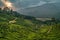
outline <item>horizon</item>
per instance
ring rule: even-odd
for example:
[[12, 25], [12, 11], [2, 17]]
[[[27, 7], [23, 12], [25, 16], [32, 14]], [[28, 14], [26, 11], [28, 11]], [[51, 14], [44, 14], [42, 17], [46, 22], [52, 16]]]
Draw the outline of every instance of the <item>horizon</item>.
[[[59, 15], [60, 11], [60, 7], [59, 4], [60, 4], [60, 0], [0, 0], [0, 7], [3, 6], [5, 6], [10, 8], [16, 11], [21, 14], [26, 15], [37, 17], [54, 17], [59, 18], [60, 16], [59, 17], [60, 13]], [[28, 8], [28, 9], [27, 10], [27, 8]], [[40, 10], [40, 11], [39, 12], [39, 10]]]

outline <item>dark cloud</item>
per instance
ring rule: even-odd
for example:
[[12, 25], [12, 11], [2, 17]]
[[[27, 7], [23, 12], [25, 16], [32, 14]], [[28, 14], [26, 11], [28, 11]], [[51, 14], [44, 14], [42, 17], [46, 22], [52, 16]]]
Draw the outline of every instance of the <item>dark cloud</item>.
[[[31, 6], [37, 6], [42, 5], [47, 2], [53, 3], [54, 2], [60, 1], [60, 0], [9, 0], [9, 1], [13, 3], [15, 7], [20, 8], [25, 8]], [[2, 5], [1, 2], [0, 0], [0, 5]], [[39, 2], [41, 1], [41, 3]]]
[[1, 0], [0, 1], [0, 7], [3, 6], [3, 2], [2, 4]]
[[[40, 6], [45, 4], [50, 3], [60, 2], [60, 0], [8, 0], [13, 3], [13, 4], [17, 9], [17, 10], [21, 11], [20, 10], [24, 8], [31, 7]], [[3, 6], [2, 2], [0, 0], [0, 6]]]
[[49, 3], [57, 1], [56, 2], [59, 0], [9, 0], [14, 3], [15, 6], [25, 8], [25, 7], [29, 7], [31, 5], [36, 5], [40, 3], [41, 5], [40, 1], [45, 2], [51, 2]]
[[51, 3], [60, 2], [60, 0], [10, 0], [14, 5], [17, 9], [18, 12], [22, 11], [20, 10], [22, 9], [30, 7], [34, 7], [43, 5], [49, 3]]

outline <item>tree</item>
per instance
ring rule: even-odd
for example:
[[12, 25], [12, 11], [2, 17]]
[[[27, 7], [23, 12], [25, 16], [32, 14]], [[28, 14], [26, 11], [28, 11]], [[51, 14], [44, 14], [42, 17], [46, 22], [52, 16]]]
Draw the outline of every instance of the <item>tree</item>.
[[0, 7], [0, 12], [1, 14], [2, 10]]

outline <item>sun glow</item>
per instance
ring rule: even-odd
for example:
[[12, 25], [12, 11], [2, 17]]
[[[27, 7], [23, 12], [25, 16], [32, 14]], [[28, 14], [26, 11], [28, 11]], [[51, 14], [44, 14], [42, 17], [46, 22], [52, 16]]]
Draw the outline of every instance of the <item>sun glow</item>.
[[12, 4], [13, 3], [7, 2], [4, 4], [8, 7], [13, 7]]
[[5, 7], [12, 8], [10, 9], [15, 9], [14, 5], [13, 7], [13, 3], [12, 3], [8, 0], [1, 0]]

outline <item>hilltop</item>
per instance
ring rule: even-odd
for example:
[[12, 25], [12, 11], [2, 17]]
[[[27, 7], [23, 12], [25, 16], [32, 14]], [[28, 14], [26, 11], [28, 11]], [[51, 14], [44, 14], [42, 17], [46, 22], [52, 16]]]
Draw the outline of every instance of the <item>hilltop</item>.
[[53, 20], [41, 21], [36, 19], [35, 17], [23, 15], [19, 13], [8, 8], [4, 8], [3, 11], [0, 7], [0, 40], [60, 40], [60, 21], [58, 21], [53, 18]]

